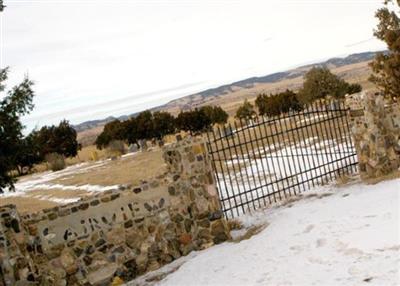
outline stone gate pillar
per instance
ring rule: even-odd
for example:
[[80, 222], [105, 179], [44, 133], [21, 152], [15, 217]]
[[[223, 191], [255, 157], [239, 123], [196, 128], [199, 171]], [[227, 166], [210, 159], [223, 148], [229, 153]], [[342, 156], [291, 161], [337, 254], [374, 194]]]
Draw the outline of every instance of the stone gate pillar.
[[348, 98], [347, 102], [351, 109], [352, 125], [352, 133], [359, 163], [359, 171], [362, 179], [375, 178], [387, 175], [398, 170], [400, 166], [400, 107], [399, 103], [386, 103], [382, 95], [371, 93], [363, 93]]
[[[202, 138], [186, 138], [164, 148], [164, 158], [168, 168], [168, 172], [172, 178], [173, 182], [169, 187], [169, 193], [174, 197], [171, 201], [171, 208], [176, 210], [176, 213], [188, 215], [182, 221], [187, 223], [186, 228], [194, 242], [194, 244], [201, 248], [211, 243], [220, 243], [230, 238], [228, 226], [223, 214], [215, 184], [210, 155], [208, 154], [205, 142]], [[190, 221], [195, 222], [189, 227]]]

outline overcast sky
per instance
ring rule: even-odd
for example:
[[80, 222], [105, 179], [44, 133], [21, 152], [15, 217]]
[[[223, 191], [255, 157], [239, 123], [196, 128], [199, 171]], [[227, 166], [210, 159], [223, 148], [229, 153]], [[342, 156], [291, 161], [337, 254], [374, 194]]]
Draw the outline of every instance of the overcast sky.
[[140, 1], [58, 0], [4, 0], [6, 7], [1, 16], [1, 67], [11, 66], [9, 86], [21, 81], [25, 73], [36, 82], [35, 110], [23, 120], [29, 128], [56, 123], [65, 117], [73, 123], [115, 115], [128, 114], [165, 103], [172, 99], [241, 79], [269, 74], [303, 64], [358, 52], [384, 49], [384, 45], [373, 38], [372, 32], [375, 25], [374, 12], [382, 5], [380, 0], [343, 0], [209, 1], [205, 0], [191, 1], [144, 0]]

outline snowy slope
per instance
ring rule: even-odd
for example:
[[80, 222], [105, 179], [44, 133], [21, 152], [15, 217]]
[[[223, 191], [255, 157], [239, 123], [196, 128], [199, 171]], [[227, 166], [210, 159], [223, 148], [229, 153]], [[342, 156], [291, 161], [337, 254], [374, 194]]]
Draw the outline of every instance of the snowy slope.
[[[341, 187], [326, 187], [307, 194], [300, 200], [288, 205], [269, 209], [241, 218], [246, 225], [268, 223], [267, 227], [260, 233], [247, 240], [238, 243], [228, 242], [203, 251], [194, 253], [160, 269], [158, 273], [169, 271], [176, 266], [180, 268], [159, 282], [159, 285], [333, 285], [400, 285], [400, 228], [399, 224], [400, 196], [400, 178], [378, 184], [368, 186], [357, 184]], [[131, 285], [143, 284], [152, 273], [135, 281]]]

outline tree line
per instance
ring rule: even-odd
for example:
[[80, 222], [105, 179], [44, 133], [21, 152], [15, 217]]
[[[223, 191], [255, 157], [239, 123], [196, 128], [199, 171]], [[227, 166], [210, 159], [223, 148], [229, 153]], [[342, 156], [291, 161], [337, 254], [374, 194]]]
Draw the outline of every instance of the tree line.
[[162, 140], [165, 135], [172, 134], [181, 130], [193, 133], [205, 131], [215, 124], [222, 124], [227, 123], [228, 115], [220, 106], [204, 106], [202, 107], [187, 111], [181, 111], [176, 118], [168, 112], [162, 111], [152, 112], [148, 110], [140, 113], [136, 116], [124, 121], [116, 120], [110, 122], [105, 125], [103, 131], [97, 138], [95, 143], [98, 149], [102, 149], [108, 146], [112, 141], [117, 140], [123, 141], [129, 144], [137, 144], [141, 140]]
[[[301, 111], [307, 103], [309, 104], [319, 99], [323, 99], [329, 96], [336, 98], [342, 98], [347, 94], [352, 94], [360, 92], [362, 89], [361, 85], [357, 84], [350, 84], [331, 72], [327, 67], [314, 67], [305, 74], [303, 86], [297, 93], [291, 90], [287, 90], [276, 94], [259, 94], [254, 102], [258, 110], [258, 114], [262, 116], [275, 116], [292, 111]], [[236, 113], [236, 118], [248, 120], [256, 115], [256, 112], [253, 105], [246, 100], [245, 101], [242, 106], [239, 107]]]

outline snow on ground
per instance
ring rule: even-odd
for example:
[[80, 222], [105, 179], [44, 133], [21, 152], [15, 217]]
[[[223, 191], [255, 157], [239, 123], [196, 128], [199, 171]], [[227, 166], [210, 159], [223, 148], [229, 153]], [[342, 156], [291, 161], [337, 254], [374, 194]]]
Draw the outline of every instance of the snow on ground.
[[203, 251], [193, 253], [174, 262], [156, 271], [139, 278], [127, 285], [138, 285], [153, 284], [149, 280], [157, 274], [160, 278], [168, 272], [173, 272], [156, 285], [315, 285], [400, 285], [400, 222], [399, 218], [400, 206], [400, 178], [373, 185], [354, 184], [342, 187], [321, 187], [314, 191], [306, 193], [300, 200], [284, 205], [275, 207], [244, 216], [240, 219], [247, 226], [264, 224], [268, 225], [263, 231], [247, 240], [243, 240], [238, 243], [227, 242]]

